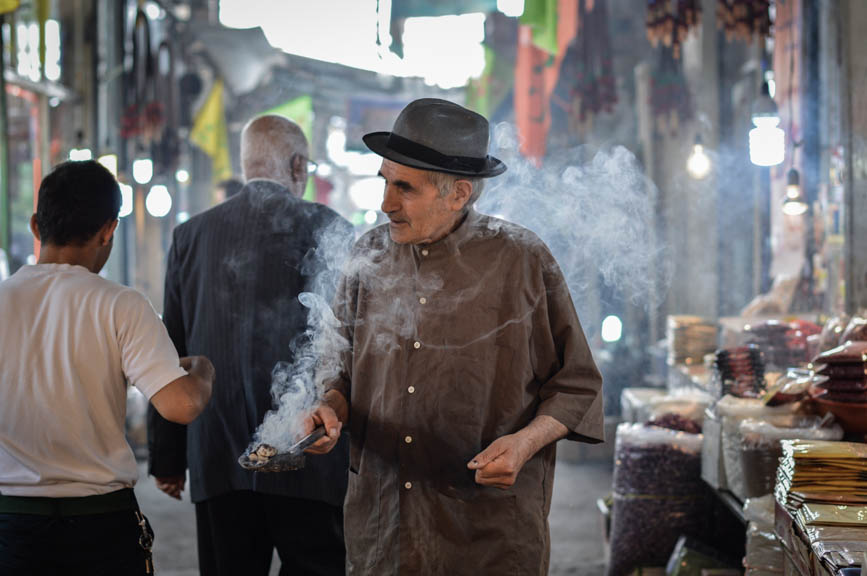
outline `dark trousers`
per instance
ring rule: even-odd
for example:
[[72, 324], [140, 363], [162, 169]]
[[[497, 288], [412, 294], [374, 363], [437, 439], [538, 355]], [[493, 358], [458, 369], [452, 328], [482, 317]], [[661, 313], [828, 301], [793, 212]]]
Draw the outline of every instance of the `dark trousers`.
[[75, 516], [50, 516], [23, 514], [0, 514], [0, 573], [4, 576], [137, 576], [146, 574], [145, 550], [138, 544], [142, 533], [134, 511]]
[[199, 565], [201, 576], [268, 576], [275, 547], [281, 562], [280, 576], [301, 576], [312, 575], [343, 576], [345, 572], [345, 556], [342, 509], [325, 503], [246, 491], [236, 491], [197, 503], [196, 508]]

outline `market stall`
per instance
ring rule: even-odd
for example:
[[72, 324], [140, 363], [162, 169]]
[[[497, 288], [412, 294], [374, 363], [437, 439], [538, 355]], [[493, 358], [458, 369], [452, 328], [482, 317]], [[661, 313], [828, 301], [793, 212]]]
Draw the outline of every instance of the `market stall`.
[[[796, 317], [726, 319], [718, 324], [696, 317], [668, 317], [666, 386], [626, 388], [621, 399], [623, 424], [617, 429], [614, 479], [610, 507], [610, 576], [633, 574], [724, 574], [818, 576], [860, 575], [867, 548], [867, 423], [867, 321], [862, 317], [825, 319]], [[739, 521], [722, 522], [726, 510]], [[728, 543], [734, 539], [745, 545], [739, 550]]]

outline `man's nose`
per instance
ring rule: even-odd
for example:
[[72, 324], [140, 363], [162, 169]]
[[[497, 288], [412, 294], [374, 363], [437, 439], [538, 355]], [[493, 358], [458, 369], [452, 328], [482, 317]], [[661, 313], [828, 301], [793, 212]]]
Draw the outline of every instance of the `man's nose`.
[[387, 213], [392, 213], [398, 211], [400, 207], [396, 191], [392, 187], [386, 186], [381, 207], [382, 212]]

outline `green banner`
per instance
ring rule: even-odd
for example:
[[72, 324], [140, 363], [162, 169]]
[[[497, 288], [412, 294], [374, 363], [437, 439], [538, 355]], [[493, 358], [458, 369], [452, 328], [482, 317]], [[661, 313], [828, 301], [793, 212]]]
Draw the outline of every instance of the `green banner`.
[[533, 44], [552, 55], [556, 55], [558, 51], [557, 38], [558, 14], [558, 0], [526, 0], [523, 14], [520, 18], [520, 23], [531, 27], [533, 31]]
[[[305, 95], [289, 100], [282, 104], [268, 110], [261, 114], [266, 115], [271, 114], [284, 116], [295, 122], [301, 129], [305, 135], [308, 141], [310, 149], [314, 150], [312, 137], [313, 127], [313, 104], [311, 96]], [[309, 201], [315, 201], [316, 196], [315, 191], [315, 185], [312, 176], [308, 180], [303, 198]]]

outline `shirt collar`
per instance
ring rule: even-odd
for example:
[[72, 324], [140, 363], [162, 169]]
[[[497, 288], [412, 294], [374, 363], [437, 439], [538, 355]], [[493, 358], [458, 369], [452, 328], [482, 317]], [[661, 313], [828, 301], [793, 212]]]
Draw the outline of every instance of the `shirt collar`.
[[425, 256], [432, 254], [443, 252], [452, 255], [460, 255], [460, 247], [465, 241], [471, 237], [473, 230], [478, 219], [478, 214], [471, 206], [460, 225], [449, 234], [443, 238], [435, 242], [428, 244], [416, 244], [411, 246], [416, 256], [420, 255]]

